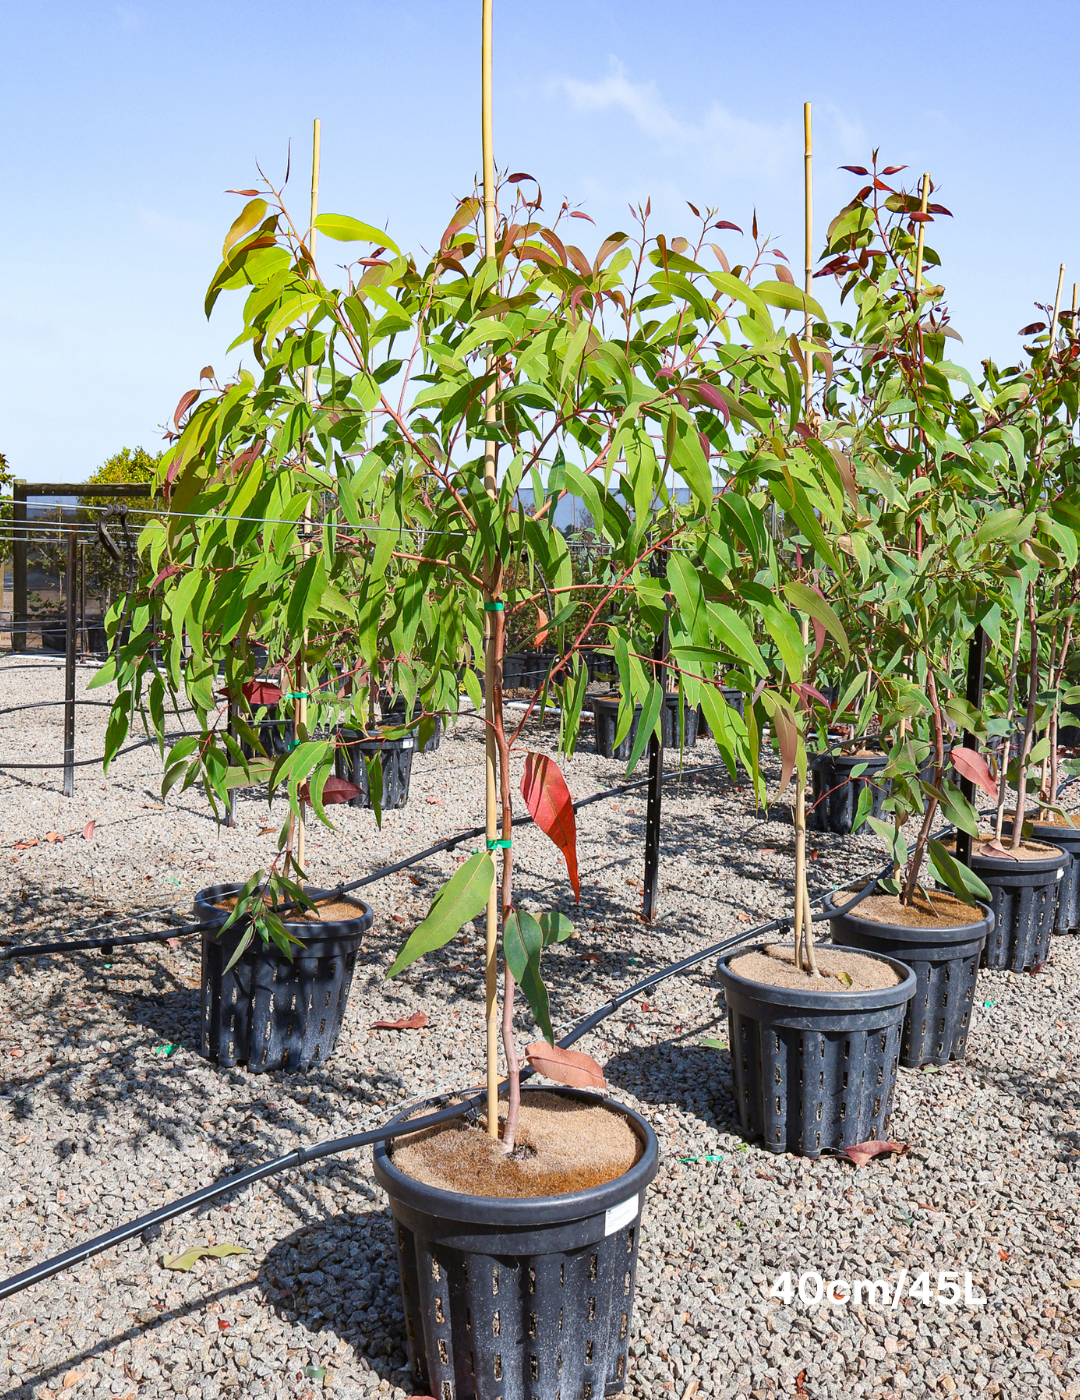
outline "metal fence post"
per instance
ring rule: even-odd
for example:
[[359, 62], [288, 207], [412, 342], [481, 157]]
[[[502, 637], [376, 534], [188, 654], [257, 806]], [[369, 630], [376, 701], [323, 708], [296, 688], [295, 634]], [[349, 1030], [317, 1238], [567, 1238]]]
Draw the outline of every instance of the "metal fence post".
[[27, 484], [25, 480], [16, 480], [13, 485], [12, 529], [13, 539], [12, 555], [13, 585], [11, 641], [12, 651], [25, 651], [27, 647], [28, 604], [27, 599]]
[[75, 702], [76, 645], [77, 641], [78, 538], [77, 530], [73, 528], [68, 534], [67, 563], [65, 585], [66, 618], [65, 641], [64, 775], [63, 782], [63, 795], [70, 798], [74, 796]]

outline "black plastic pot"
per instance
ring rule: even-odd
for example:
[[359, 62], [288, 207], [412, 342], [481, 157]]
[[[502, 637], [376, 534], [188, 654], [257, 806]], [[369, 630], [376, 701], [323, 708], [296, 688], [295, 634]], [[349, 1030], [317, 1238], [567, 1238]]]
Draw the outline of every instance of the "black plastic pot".
[[[258, 935], [233, 967], [225, 971], [243, 933], [235, 926], [220, 934], [212, 929], [202, 933], [202, 987], [201, 1054], [225, 1067], [245, 1063], [253, 1073], [277, 1070], [296, 1071], [330, 1058], [340, 1029], [362, 936], [372, 926], [373, 910], [359, 899], [342, 898], [358, 910], [355, 919], [317, 923], [286, 921], [286, 926], [304, 945], [290, 962], [274, 945], [264, 947]], [[214, 906], [219, 899], [237, 893], [243, 886], [235, 882], [206, 888], [195, 895], [194, 912], [199, 921], [215, 920], [220, 929], [229, 913]], [[311, 887], [305, 887], [312, 898], [328, 892]]]
[[58, 617], [42, 617], [39, 621], [42, 650], [50, 652], [66, 652], [66, 616], [62, 615]]
[[[809, 828], [841, 835], [850, 834], [854, 823], [862, 790], [869, 786], [873, 795], [871, 815], [881, 818], [882, 804], [888, 794], [889, 784], [877, 780], [887, 761], [887, 755], [858, 756], [839, 754], [828, 754], [817, 757], [812, 766], [812, 810], [808, 812], [807, 823]], [[852, 770], [862, 764], [865, 770], [855, 778], [850, 777]]]
[[[741, 717], [745, 717], [745, 694], [741, 689], [734, 687], [721, 686], [720, 689], [724, 699]], [[697, 737], [702, 738], [712, 737], [711, 728], [700, 704], [697, 709]]]
[[[1069, 862], [1058, 888], [1058, 901], [1053, 930], [1055, 934], [1080, 934], [1080, 828], [1065, 828], [1050, 824], [1034, 823], [1032, 827], [1033, 840], [1058, 846], [1068, 854]], [[1006, 820], [1003, 824], [1003, 834], [1011, 836], [1013, 828], [1012, 821]]]
[[[904, 1020], [899, 1064], [911, 1069], [927, 1064], [943, 1064], [964, 1058], [981, 955], [995, 920], [989, 905], [979, 904], [980, 917], [958, 927], [925, 928], [890, 925], [860, 916], [858, 909], [829, 920], [832, 942], [899, 960], [914, 971], [917, 984], [915, 994], [908, 1006]], [[825, 907], [837, 907], [830, 895]]]
[[752, 981], [731, 970], [731, 960], [752, 949], [742, 948], [721, 957], [717, 970], [726, 995], [734, 1091], [741, 1127], [748, 1136], [762, 1139], [765, 1149], [817, 1158], [822, 1151], [887, 1137], [906, 1009], [916, 990], [916, 974], [899, 959], [883, 957], [902, 980], [894, 987], [866, 992], [795, 990]]
[[[611, 1182], [573, 1194], [533, 1198], [498, 1198], [463, 1195], [427, 1186], [399, 1171], [383, 1143], [374, 1148], [374, 1174], [388, 1195], [394, 1220], [409, 1359], [416, 1391], [454, 1400], [548, 1400], [614, 1395], [623, 1392], [644, 1195], [659, 1165], [657, 1141], [646, 1121], [624, 1105], [584, 1091], [545, 1087], [544, 1092], [604, 1105], [624, 1115], [643, 1144], [643, 1156], [627, 1173]], [[523, 1085], [523, 1096], [537, 1090]]]
[[381, 806], [383, 811], [403, 808], [408, 801], [412, 762], [416, 747], [416, 739], [412, 734], [395, 740], [377, 736], [368, 737], [358, 731], [343, 728], [339, 731], [340, 743], [335, 754], [335, 773], [361, 789], [360, 795], [349, 800], [349, 805], [358, 808], [372, 807], [365, 756], [368, 760], [377, 753], [381, 756], [383, 789]]
[[1046, 961], [1057, 912], [1058, 895], [1070, 857], [1059, 846], [1052, 853], [1038, 860], [1020, 860], [973, 854], [969, 866], [990, 889], [995, 923], [984, 950], [981, 966], [997, 970], [1025, 971], [1039, 969]]
[[[589, 696], [586, 702], [593, 710], [596, 751], [604, 757], [628, 761], [632, 750], [641, 714], [641, 704], [635, 705], [634, 714], [628, 733], [617, 747], [614, 742], [620, 701], [618, 696]], [[665, 696], [661, 725], [664, 747], [679, 748], [678, 717], [678, 693], [672, 692]], [[684, 747], [694, 746], [698, 736], [698, 714], [696, 708], [683, 704]]]

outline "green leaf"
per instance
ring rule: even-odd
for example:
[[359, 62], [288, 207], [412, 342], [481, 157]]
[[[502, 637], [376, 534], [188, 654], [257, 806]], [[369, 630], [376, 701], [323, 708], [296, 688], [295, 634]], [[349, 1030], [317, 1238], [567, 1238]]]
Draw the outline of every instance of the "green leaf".
[[264, 219], [267, 209], [267, 202], [259, 197], [249, 201], [231, 226], [226, 236], [223, 247], [223, 256], [227, 258], [230, 249], [256, 227]]
[[317, 217], [313, 225], [317, 231], [336, 241], [349, 242], [370, 242], [384, 247], [396, 254], [400, 253], [398, 247], [385, 232], [349, 216], [327, 213]]
[[863, 785], [860, 790], [856, 812], [851, 829], [852, 835], [857, 832], [869, 816], [873, 807], [875, 793], [869, 785]]
[[507, 966], [526, 997], [537, 1025], [548, 1044], [554, 1044], [554, 1033], [551, 1025], [548, 993], [540, 974], [540, 957], [544, 944], [544, 936], [540, 924], [526, 911], [512, 911], [506, 919], [503, 932], [503, 948]]
[[793, 285], [778, 281], [765, 281], [754, 285], [753, 290], [757, 297], [765, 303], [787, 310], [796, 310], [807, 313], [815, 319], [824, 322], [828, 320], [819, 303], [801, 289]]
[[658, 681], [651, 680], [649, 694], [643, 706], [626, 771], [627, 778], [632, 773], [659, 719], [664, 699], [664, 692]]
[[937, 878], [964, 903], [974, 906], [977, 899], [990, 904], [992, 900], [991, 892], [977, 874], [956, 859], [939, 841], [931, 839], [928, 846], [932, 867]]
[[555, 943], [564, 941], [574, 935], [574, 925], [565, 915], [558, 911], [546, 911], [538, 917], [538, 922], [543, 933], [543, 946], [547, 947]]
[[707, 508], [711, 505], [714, 492], [712, 474], [698, 435], [698, 430], [692, 421], [688, 421], [681, 415], [674, 415], [675, 427], [674, 436], [668, 438], [670, 445], [669, 464], [687, 485], [695, 497]]
[[807, 613], [825, 628], [833, 637], [843, 652], [846, 661], [851, 657], [847, 636], [838, 616], [832, 607], [823, 597], [807, 584], [795, 580], [784, 585], [782, 591], [790, 603], [798, 609]]
[[908, 858], [908, 846], [902, 830], [898, 830], [893, 823], [884, 821], [870, 815], [867, 820], [872, 829], [876, 832], [886, 846], [894, 865], [902, 868], [906, 865]]
[[163, 1268], [179, 1271], [189, 1271], [199, 1259], [204, 1257], [217, 1258], [250, 1253], [248, 1249], [237, 1244], [225, 1243], [212, 1246], [198, 1244], [175, 1256], [165, 1255], [162, 1259]]
[[443, 946], [465, 925], [478, 915], [486, 906], [494, 875], [494, 863], [488, 851], [477, 851], [465, 862], [435, 896], [427, 916], [408, 938], [387, 974], [388, 979], [396, 975], [420, 957]]

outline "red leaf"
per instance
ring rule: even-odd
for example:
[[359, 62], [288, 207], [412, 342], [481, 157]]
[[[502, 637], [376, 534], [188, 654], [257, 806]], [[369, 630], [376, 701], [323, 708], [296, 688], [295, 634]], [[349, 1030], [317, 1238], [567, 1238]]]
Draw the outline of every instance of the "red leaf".
[[594, 223], [596, 222], [588, 215], [582, 212], [571, 211], [570, 217], [575, 217], [581, 219], [585, 219]]
[[919, 211], [913, 211], [908, 214], [908, 218], [914, 222], [933, 222], [933, 215]]
[[277, 704], [281, 699], [282, 693], [279, 687], [271, 682], [253, 680], [244, 683], [241, 689], [246, 700], [254, 707]]
[[392, 1021], [382, 1020], [371, 1024], [370, 1029], [405, 1030], [419, 1029], [428, 1025], [429, 1019], [426, 1013], [419, 1011], [408, 1017]]
[[562, 774], [557, 765], [549, 756], [528, 751], [521, 786], [522, 795], [535, 822], [563, 852], [575, 898], [580, 903], [580, 889], [576, 850], [576, 822], [571, 797]]
[[909, 1145], [887, 1140], [872, 1140], [860, 1144], [852, 1145], [842, 1149], [842, 1155], [846, 1156], [857, 1166], [863, 1166], [874, 1157], [886, 1153], [895, 1153], [899, 1155], [905, 1155], [910, 1149]]
[[507, 183], [516, 183], [527, 180], [536, 183], [536, 178], [526, 172], [517, 172], [507, 177]]
[[225, 1331], [229, 1329], [231, 1325], [228, 1321], [218, 1318], [217, 1323], [219, 1331]]
[[726, 424], [730, 424], [730, 411], [725, 400], [717, 388], [705, 381], [700, 381], [693, 385], [699, 397], [712, 407], [718, 410], [723, 416]]
[[729, 221], [720, 221], [711, 226], [714, 229], [728, 229], [742, 233], [742, 228]]
[[[347, 802], [361, 795], [361, 789], [352, 783], [334, 776], [329, 776], [325, 782], [322, 795], [322, 801], [325, 806]], [[309, 783], [305, 782], [298, 788], [298, 795], [302, 801], [310, 801]]]
[[774, 264], [774, 267], [780, 281], [784, 282], [791, 285], [795, 285], [793, 276], [789, 269], [781, 264]]
[[898, 166], [889, 166], [884, 168], [881, 173], [884, 175], [889, 176], [896, 174], [906, 168], [906, 165], [900, 165]]
[[953, 765], [961, 775], [974, 783], [992, 799], [997, 800], [998, 792], [985, 759], [982, 755], [973, 750], [961, 747], [955, 747], [951, 750], [950, 757]]
[[536, 604], [537, 622], [537, 631], [534, 640], [534, 646], [539, 647], [546, 641], [549, 634], [548, 628], [549, 620], [548, 616], [540, 606]]
[[870, 172], [865, 167], [849, 165], [839, 167], [842, 169], [863, 177], [867, 176]]
[[95, 820], [91, 819], [84, 827], [82, 835], [84, 840], [91, 840], [94, 834], [95, 826]]
[[226, 192], [249, 198], [253, 198], [258, 196], [260, 192], [254, 189], [240, 190], [235, 190], [231, 189], [226, 191]]
[[178, 429], [180, 425], [180, 420], [198, 398], [201, 392], [201, 389], [194, 389], [186, 392], [179, 401], [174, 414], [174, 423]]
[[999, 1257], [1002, 1261], [1008, 1261], [1010, 1257], [1009, 1253], [1003, 1249], [999, 1249], [998, 1253]]
[[440, 251], [444, 253], [458, 232], [473, 220], [479, 208], [479, 201], [472, 196], [461, 201], [455, 214], [444, 232], [440, 241]]
[[212, 381], [215, 377], [215, 373], [212, 366], [206, 365], [200, 372], [199, 380], [208, 379]]
[[1046, 322], [1036, 322], [1028, 325], [1021, 329], [1017, 334], [1021, 336], [1027, 336], [1036, 334], [1046, 329]]
[[174, 563], [167, 566], [161, 570], [150, 586], [149, 592], [153, 592], [159, 584], [167, 578], [181, 572], [182, 566]]
[[530, 1067], [546, 1077], [573, 1087], [606, 1089], [606, 1082], [601, 1067], [589, 1056], [581, 1052], [551, 1046], [541, 1040], [528, 1045], [525, 1052]]

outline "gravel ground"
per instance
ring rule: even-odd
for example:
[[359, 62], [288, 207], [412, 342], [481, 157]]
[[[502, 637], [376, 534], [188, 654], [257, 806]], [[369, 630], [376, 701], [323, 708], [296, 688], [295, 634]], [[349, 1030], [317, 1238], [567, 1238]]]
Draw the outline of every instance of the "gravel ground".
[[[727, 1052], [701, 1042], [727, 1036], [713, 961], [631, 1003], [581, 1044], [605, 1064], [613, 1093], [642, 1111], [658, 1132], [663, 1162], [646, 1207], [628, 1383], [633, 1396], [1080, 1395], [1079, 1128], [1077, 1078], [1080, 950], [1059, 938], [1040, 976], [983, 973], [966, 1065], [901, 1074], [891, 1132], [912, 1150], [856, 1168], [844, 1160], [776, 1157], [742, 1141], [735, 1130]], [[248, 1163], [383, 1120], [386, 1110], [434, 1088], [477, 1082], [482, 1051], [480, 965], [473, 935], [385, 986], [382, 973], [457, 856], [448, 855], [378, 883], [367, 892], [376, 910], [334, 1059], [301, 1077], [215, 1069], [197, 1056], [198, 950], [194, 940], [106, 957], [99, 953], [0, 964], [0, 1243], [7, 1275]], [[0, 1305], [0, 1393], [12, 1396], [288, 1396], [409, 1394], [389, 1215], [364, 1152], [271, 1179], [198, 1216], [173, 1221], [150, 1247], [134, 1241]], [[567, 1024], [650, 970], [783, 909], [793, 870], [791, 824], [763, 818], [721, 769], [692, 775], [717, 757], [709, 740], [687, 754], [684, 779], [666, 783], [660, 920], [650, 929], [638, 921], [645, 797], [641, 791], [594, 805], [578, 815], [583, 902], [574, 910], [557, 851], [536, 831], [523, 830], [514, 842], [521, 903], [571, 912], [581, 936], [547, 955], [555, 1024]], [[106, 779], [93, 765], [78, 770], [76, 797], [63, 799], [57, 773], [13, 770], [0, 774], [0, 884], [5, 938], [23, 942], [162, 909], [181, 922], [197, 887], [243, 875], [270, 857], [277, 825], [255, 793], [239, 797], [237, 827], [218, 829], [198, 793], [160, 799], [157, 753], [146, 747], [118, 760]], [[336, 831], [313, 830], [310, 872], [321, 883], [358, 875], [480, 820], [483, 756], [474, 723], [465, 721], [413, 767], [412, 801], [377, 830], [369, 813], [333, 808]], [[53, 762], [61, 755], [62, 709], [2, 716], [7, 761]], [[879, 866], [872, 839], [814, 836], [812, 878], [819, 891]], [[62, 668], [45, 657], [0, 660], [0, 707], [62, 696]], [[885, 1280], [891, 1295], [832, 1305], [770, 1296], [778, 1278]], [[566, 775], [576, 797], [619, 783], [622, 766], [593, 755], [589, 733]], [[250, 1252], [166, 1272], [160, 1259], [197, 1243], [237, 1243]], [[937, 1301], [938, 1271], [969, 1272], [978, 1307]], [[106, 710], [79, 711], [78, 755], [101, 754]], [[370, 1031], [370, 1023], [425, 1009], [432, 1023], [420, 1032]], [[930, 1302], [906, 1294], [928, 1272]]]

